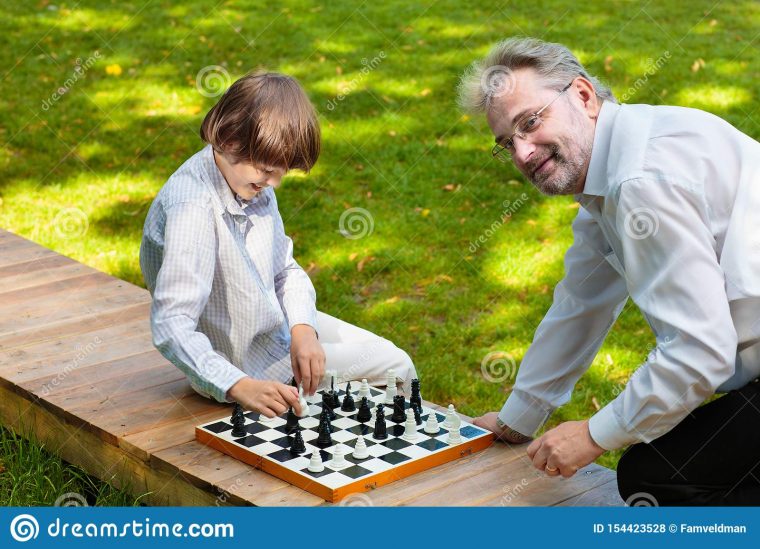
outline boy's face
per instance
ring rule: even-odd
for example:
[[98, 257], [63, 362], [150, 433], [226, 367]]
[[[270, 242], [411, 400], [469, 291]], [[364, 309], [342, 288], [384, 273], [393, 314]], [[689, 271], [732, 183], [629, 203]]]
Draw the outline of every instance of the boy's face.
[[282, 178], [287, 171], [282, 168], [267, 166], [253, 165], [242, 162], [234, 164], [229, 157], [222, 153], [214, 151], [215, 162], [233, 192], [245, 200], [250, 200], [257, 195], [268, 186], [275, 188], [279, 187]]

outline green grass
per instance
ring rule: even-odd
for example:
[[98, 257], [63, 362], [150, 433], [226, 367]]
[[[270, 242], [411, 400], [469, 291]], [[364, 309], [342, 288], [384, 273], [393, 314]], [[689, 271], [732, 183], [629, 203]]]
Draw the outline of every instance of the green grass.
[[[627, 2], [463, 3], [451, 0], [416, 5], [405, 2], [342, 2], [323, 7], [307, 2], [287, 0], [265, 8], [255, 2], [183, 3], [82, 2], [58, 4], [58, 9], [12, 1], [0, 23], [0, 55], [5, 74], [0, 102], [1, 131], [0, 226], [124, 279], [142, 285], [137, 255], [144, 216], [156, 192], [178, 166], [202, 146], [196, 134], [202, 116], [216, 101], [197, 92], [195, 76], [204, 66], [223, 65], [233, 79], [258, 66], [298, 76], [321, 113], [324, 137], [322, 158], [310, 176], [289, 176], [278, 196], [288, 232], [294, 237], [298, 261], [311, 272], [322, 310], [391, 338], [413, 356], [423, 380], [425, 397], [438, 403], [455, 402], [461, 411], [473, 415], [501, 407], [511, 383], [489, 383], [481, 374], [481, 360], [492, 351], [520, 361], [562, 275], [562, 254], [571, 242], [570, 224], [576, 212], [571, 198], [543, 198], [512, 169], [490, 159], [491, 137], [483, 120], [464, 118], [455, 107], [455, 85], [463, 69], [497, 40], [519, 33], [568, 44], [592, 73], [599, 75], [629, 102], [680, 104], [709, 110], [758, 139], [757, 105], [760, 11], [757, 2]], [[653, 338], [635, 307], [629, 303], [590, 369], [578, 384], [571, 401], [552, 416], [547, 428], [567, 419], [587, 418], [614, 397], [651, 347]], [[348, 206], [368, 209], [374, 222], [373, 233], [359, 240], [343, 238], [338, 219]], [[98, 51], [100, 59], [56, 102], [44, 111], [41, 104], [73, 74], [77, 57], [84, 62]], [[517, 201], [524, 192], [529, 198], [474, 254], [468, 248], [503, 214], [503, 200]], [[597, 461], [614, 469], [621, 452], [611, 452]], [[652, 75], [647, 70], [668, 52], [667, 58]]]

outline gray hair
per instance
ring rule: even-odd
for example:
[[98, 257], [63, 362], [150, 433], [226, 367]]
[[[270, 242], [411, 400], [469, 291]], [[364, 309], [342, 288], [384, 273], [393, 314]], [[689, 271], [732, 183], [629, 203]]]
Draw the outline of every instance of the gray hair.
[[576, 77], [582, 76], [591, 82], [598, 98], [602, 100], [618, 103], [609, 87], [603, 84], [595, 77], [590, 75], [569, 49], [562, 44], [546, 42], [535, 38], [524, 37], [507, 39], [496, 44], [482, 60], [475, 61], [463, 75], [458, 87], [460, 107], [466, 112], [479, 113], [486, 112], [490, 107], [493, 99], [511, 91], [513, 71], [522, 68], [533, 68], [543, 79], [549, 88], [560, 90]]

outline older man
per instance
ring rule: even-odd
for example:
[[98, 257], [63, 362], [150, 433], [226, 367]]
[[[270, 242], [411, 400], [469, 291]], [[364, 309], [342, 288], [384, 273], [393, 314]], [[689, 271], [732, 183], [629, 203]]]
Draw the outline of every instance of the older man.
[[[511, 443], [527, 442], [555, 409], [569, 400], [573, 386], [589, 366], [629, 295], [640, 309], [654, 333], [658, 345], [628, 381], [625, 390], [588, 420], [564, 422], [533, 441], [526, 450], [536, 469], [567, 478], [605, 452], [631, 445], [618, 464], [618, 484], [622, 498], [663, 505], [722, 505], [760, 504], [760, 245], [760, 144], [718, 117], [698, 110], [671, 106], [619, 105], [609, 89], [589, 74], [567, 47], [528, 38], [503, 41], [465, 74], [460, 85], [460, 103], [466, 110], [484, 113], [497, 141], [492, 156], [509, 161], [545, 195], [572, 195], [581, 206], [572, 227], [575, 242], [565, 255], [565, 275], [555, 288], [553, 303], [535, 332], [534, 340], [524, 357], [513, 390], [500, 412], [483, 415], [475, 421]], [[704, 400], [722, 391], [728, 393], [700, 407]]]

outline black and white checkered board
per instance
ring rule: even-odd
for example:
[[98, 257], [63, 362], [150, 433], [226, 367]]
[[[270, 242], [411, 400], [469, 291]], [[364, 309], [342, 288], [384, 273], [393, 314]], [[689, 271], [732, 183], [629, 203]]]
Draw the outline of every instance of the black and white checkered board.
[[[373, 440], [375, 409], [378, 403], [384, 403], [385, 392], [371, 386], [369, 399], [372, 412], [371, 420], [363, 424], [355, 420], [360, 400], [357, 395], [359, 383], [352, 383], [351, 392], [355, 399], [357, 411], [345, 412], [338, 407], [334, 411], [337, 417], [332, 423], [333, 428], [332, 437], [334, 443], [342, 443], [346, 454], [347, 466], [339, 468], [333, 467], [331, 461], [335, 445], [322, 449], [314, 445], [318, 435], [318, 419], [322, 409], [321, 394], [306, 398], [309, 403], [309, 415], [299, 420], [307, 452], [299, 456], [290, 452], [292, 437], [285, 433], [285, 415], [271, 419], [261, 418], [257, 412], [246, 412], [245, 437], [231, 437], [232, 424], [229, 417], [198, 426], [198, 430], [239, 447], [246, 451], [279, 464], [306, 480], [317, 483], [334, 490], [369, 477], [459, 446], [463, 447], [484, 438], [491, 439], [493, 434], [462, 420], [461, 428], [462, 442], [454, 446], [447, 442], [449, 434], [442, 426], [445, 415], [422, 406], [422, 424], [418, 426], [419, 438], [413, 441], [403, 440], [404, 423], [397, 424], [391, 421], [392, 405], [386, 405], [385, 410], [388, 438], [384, 440]], [[353, 457], [351, 453], [360, 434], [364, 436], [369, 454], [368, 458], [360, 460]], [[317, 473], [308, 471], [309, 459], [315, 449], [319, 450], [325, 467], [324, 471]], [[435, 413], [441, 426], [437, 435], [430, 435], [424, 432], [425, 421], [430, 413]], [[338, 385], [341, 402], [345, 393], [346, 384]]]

